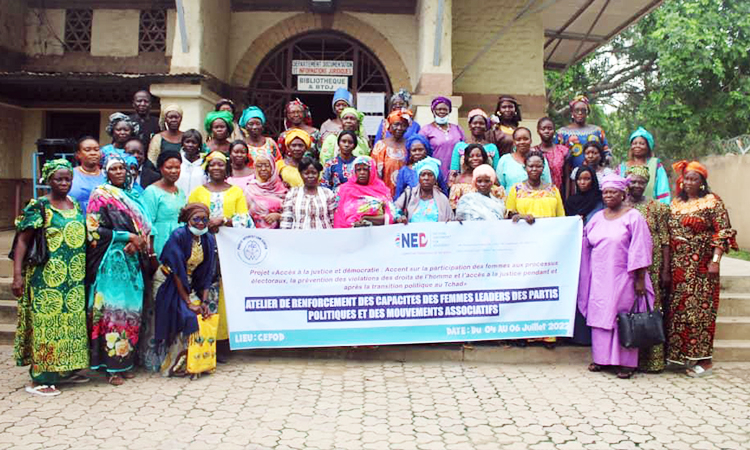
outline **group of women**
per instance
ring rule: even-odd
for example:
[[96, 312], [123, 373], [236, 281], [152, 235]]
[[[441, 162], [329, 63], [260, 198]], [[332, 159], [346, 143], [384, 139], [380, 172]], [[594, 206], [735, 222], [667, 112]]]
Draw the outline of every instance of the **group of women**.
[[[286, 129], [276, 140], [262, 135], [267, 117], [254, 105], [243, 110], [237, 123], [233, 102], [223, 99], [204, 120], [206, 139], [196, 130], [180, 131], [183, 111], [177, 104], [163, 107], [160, 133], [154, 134], [146, 147], [138, 138], [138, 124], [122, 113], [113, 114], [108, 128], [113, 142], [103, 147], [91, 136], [79, 140], [75, 168], [66, 160], [48, 161], [41, 173], [51, 193], [29, 203], [17, 221], [13, 290], [19, 298], [19, 323], [14, 354], [19, 365], [30, 365], [30, 393], [48, 396], [60, 394], [57, 384], [88, 382], [88, 368], [105, 373], [110, 383], [118, 386], [133, 377], [136, 364], [165, 376], [194, 375], [212, 371], [228, 354], [228, 332], [214, 234], [224, 227], [299, 229], [345, 228], [403, 223], [509, 219], [531, 225], [539, 218], [579, 215], [585, 223], [575, 342], [592, 344], [592, 372], [612, 365], [620, 377], [629, 378], [636, 366], [648, 371], [662, 371], [667, 360], [684, 365], [693, 377], [710, 373], [714, 326], [718, 304], [718, 265], [722, 254], [737, 245], [722, 201], [708, 190], [706, 168], [696, 162], [676, 164], [677, 194], [672, 202], [665, 169], [653, 154], [654, 138], [641, 127], [631, 135], [629, 159], [613, 171], [603, 130], [587, 123], [588, 101], [581, 97], [571, 102], [571, 124], [556, 131], [552, 120], [543, 117], [536, 126], [542, 144], [532, 147], [532, 131], [520, 125], [521, 107], [513, 97], [501, 96], [494, 115], [475, 108], [469, 114], [470, 137], [448, 119], [453, 105], [442, 96], [432, 102], [433, 122], [420, 127], [413, 119], [408, 92], [401, 90], [391, 98], [392, 108], [380, 128], [372, 149], [350, 92], [339, 89], [331, 104], [336, 115], [319, 130], [313, 127], [309, 109], [297, 99], [286, 105]], [[615, 314], [631, 308], [635, 299], [668, 309], [668, 343], [640, 353], [618, 346]], [[36, 260], [40, 235], [46, 238], [47, 259]]]

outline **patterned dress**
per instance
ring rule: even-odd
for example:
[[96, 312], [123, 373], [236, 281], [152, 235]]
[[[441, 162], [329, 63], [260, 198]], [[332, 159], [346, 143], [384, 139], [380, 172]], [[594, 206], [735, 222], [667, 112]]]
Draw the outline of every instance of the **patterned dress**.
[[[572, 168], [580, 167], [584, 161], [584, 152], [586, 145], [590, 142], [597, 142], [602, 145], [606, 155], [609, 157], [609, 146], [603, 129], [595, 125], [587, 124], [580, 128], [576, 128], [567, 126], [559, 129], [556, 134], [555, 143], [563, 145], [570, 149], [569, 160]], [[602, 165], [606, 162], [602, 160]]]
[[[86, 267], [84, 219], [78, 203], [69, 197], [75, 206], [72, 210], [60, 210], [53, 207], [47, 198], [42, 197], [38, 200], [31, 200], [16, 220], [17, 231], [44, 228], [49, 252], [49, 261], [43, 266], [29, 266], [24, 269], [24, 293], [18, 300], [18, 319], [14, 350], [14, 358], [19, 366], [30, 365], [31, 379], [40, 384], [53, 384], [72, 371], [88, 367], [89, 359], [86, 321], [84, 280]], [[44, 207], [46, 218], [42, 217], [40, 205]]]
[[[652, 263], [649, 269], [649, 274], [655, 295], [654, 308], [662, 308], [662, 293], [660, 281], [660, 276], [663, 266], [662, 247], [669, 244], [669, 233], [668, 224], [670, 211], [666, 205], [654, 200], [648, 200], [637, 204], [631, 205], [646, 219], [652, 240]], [[641, 349], [639, 353], [639, 369], [650, 372], [662, 371], [665, 367], [665, 352], [664, 345], [660, 344], [648, 349]]]
[[376, 162], [379, 176], [389, 188], [392, 196], [395, 194], [395, 189], [399, 170], [406, 164], [406, 152], [405, 148], [389, 147], [384, 139], [375, 145], [372, 151], [371, 156]]
[[672, 290], [667, 321], [667, 360], [682, 364], [712, 358], [716, 319], [719, 303], [720, 280], [718, 276], [708, 276], [708, 264], [711, 262], [715, 246], [721, 248], [725, 251], [738, 248], [735, 239], [736, 231], [732, 229], [727, 211], [721, 199], [712, 193], [701, 198], [684, 201], [679, 198], [672, 200], [669, 222], [672, 276]]
[[321, 185], [336, 192], [340, 185], [347, 182], [355, 173], [354, 166], [355, 155], [352, 155], [349, 160], [346, 160], [338, 154], [336, 157], [326, 162], [321, 180]]

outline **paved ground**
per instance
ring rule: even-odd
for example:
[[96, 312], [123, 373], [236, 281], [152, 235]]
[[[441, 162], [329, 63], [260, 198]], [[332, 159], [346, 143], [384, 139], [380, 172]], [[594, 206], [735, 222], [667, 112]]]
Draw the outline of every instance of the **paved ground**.
[[588, 373], [581, 365], [494, 365], [451, 362], [415, 363], [283, 359], [265, 360], [239, 355], [212, 375], [193, 381], [144, 374], [120, 387], [112, 387], [100, 380], [70, 388], [56, 398], [31, 397], [21, 389], [27, 381], [26, 369], [12, 366], [10, 346], [0, 347], [0, 449], [196, 449], [478, 449], [631, 449], [750, 449], [750, 363], [721, 364], [712, 378], [693, 380], [678, 374], [640, 375], [631, 380], [617, 380], [613, 375]]

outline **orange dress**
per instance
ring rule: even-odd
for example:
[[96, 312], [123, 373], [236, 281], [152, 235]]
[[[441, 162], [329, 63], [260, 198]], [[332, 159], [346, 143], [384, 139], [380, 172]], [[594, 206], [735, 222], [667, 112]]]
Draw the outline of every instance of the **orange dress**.
[[370, 156], [374, 159], [377, 165], [378, 173], [380, 177], [386, 185], [391, 191], [392, 197], [395, 193], [395, 189], [398, 172], [406, 163], [406, 152], [405, 148], [400, 148], [390, 147], [385, 143], [385, 139], [376, 143]]

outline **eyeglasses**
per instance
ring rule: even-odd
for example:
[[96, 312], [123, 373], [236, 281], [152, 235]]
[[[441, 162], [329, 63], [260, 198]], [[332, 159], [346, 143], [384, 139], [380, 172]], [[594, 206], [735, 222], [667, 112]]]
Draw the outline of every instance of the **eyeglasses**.
[[189, 221], [192, 223], [197, 224], [201, 224], [205, 225], [208, 224], [209, 220], [209, 219], [204, 217], [202, 218], [195, 217], [191, 217]]
[[584, 108], [582, 109], [574, 109], [573, 111], [574, 113], [583, 114], [588, 112], [588, 110]]

